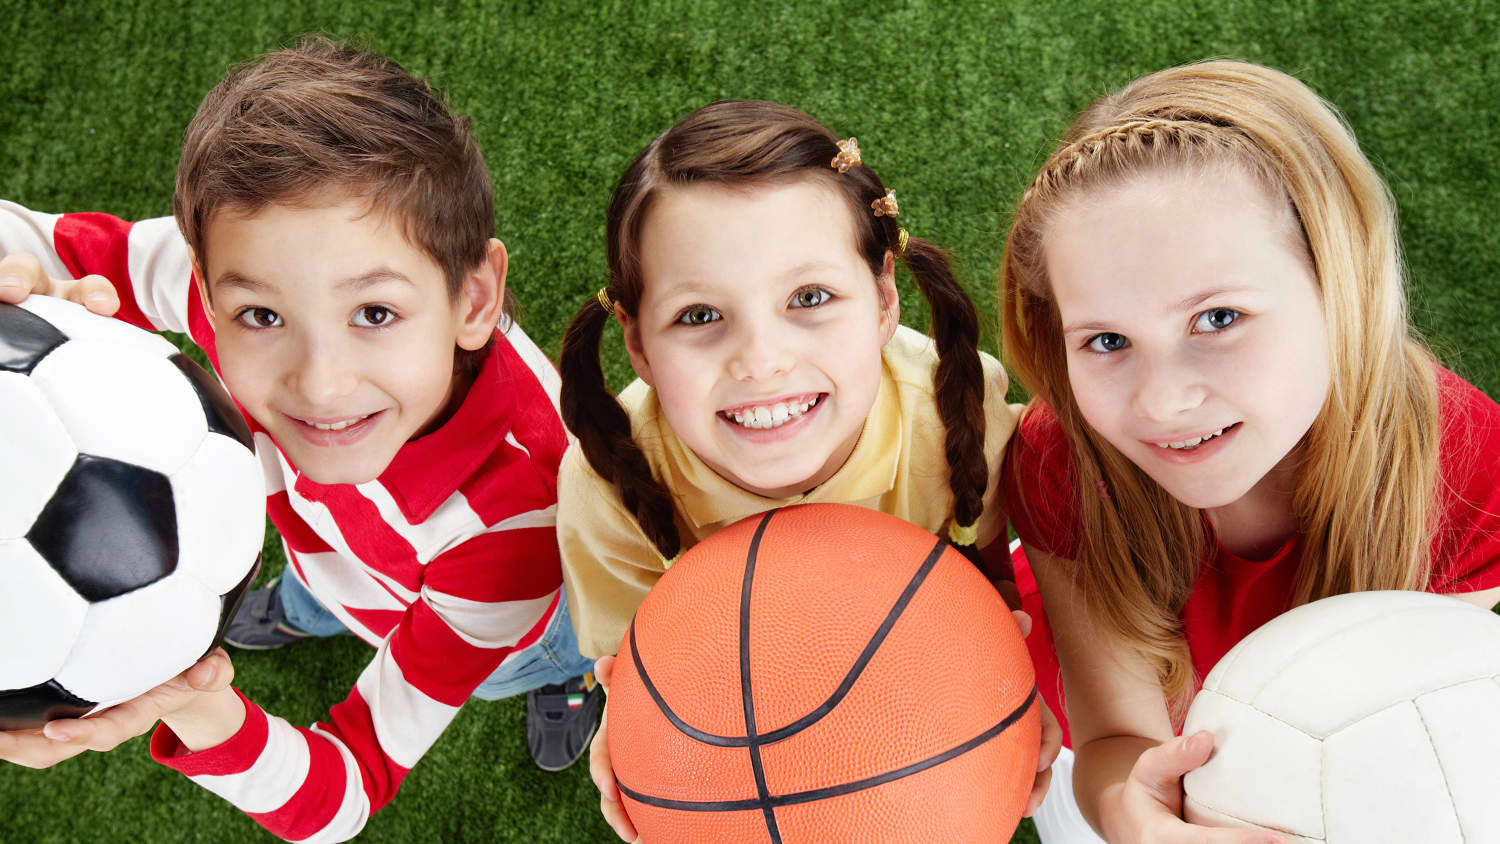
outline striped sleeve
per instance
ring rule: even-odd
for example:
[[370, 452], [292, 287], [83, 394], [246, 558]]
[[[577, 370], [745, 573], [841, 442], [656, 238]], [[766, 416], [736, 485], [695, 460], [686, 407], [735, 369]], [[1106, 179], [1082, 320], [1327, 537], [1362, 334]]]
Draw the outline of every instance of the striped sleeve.
[[169, 330], [190, 334], [203, 346], [207, 321], [192, 287], [192, 273], [188, 250], [172, 217], [155, 218], [134, 223], [101, 213], [50, 214], [32, 211], [14, 203], [0, 200], [0, 253], [27, 252], [40, 259], [44, 271], [52, 278], [77, 278], [92, 274], [101, 275], [114, 285], [121, 301], [120, 319], [149, 330]]
[[153, 757], [235, 804], [273, 834], [292, 841], [343, 841], [359, 833], [368, 818], [394, 796], [408, 772], [433, 744], [474, 691], [512, 653], [534, 642], [545, 628], [560, 594], [555, 535], [550, 510], [516, 515], [433, 559], [427, 566], [420, 593], [361, 674], [348, 698], [331, 709], [328, 720], [308, 729], [295, 728], [247, 703], [247, 720], [237, 735], [218, 747], [187, 755], [165, 724], [159, 727], [152, 743]]

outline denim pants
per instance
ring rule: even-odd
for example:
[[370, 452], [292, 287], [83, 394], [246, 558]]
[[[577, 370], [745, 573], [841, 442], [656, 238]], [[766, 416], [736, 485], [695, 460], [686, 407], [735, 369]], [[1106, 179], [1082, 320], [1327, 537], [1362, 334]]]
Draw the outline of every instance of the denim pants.
[[[557, 609], [541, 637], [529, 646], [511, 654], [473, 693], [474, 698], [494, 700], [515, 695], [549, 684], [559, 684], [592, 670], [593, 661], [579, 654], [577, 639], [572, 627], [566, 596], [561, 594]], [[295, 575], [288, 571], [280, 580], [279, 596], [287, 621], [296, 628], [313, 636], [325, 637], [350, 633], [342, 623], [313, 596]]]

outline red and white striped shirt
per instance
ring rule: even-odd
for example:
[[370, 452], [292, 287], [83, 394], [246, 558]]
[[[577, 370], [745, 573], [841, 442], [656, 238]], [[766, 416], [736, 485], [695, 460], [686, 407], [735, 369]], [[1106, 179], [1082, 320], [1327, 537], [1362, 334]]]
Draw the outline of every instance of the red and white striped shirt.
[[[302, 477], [261, 427], [250, 421], [266, 477], [268, 513], [283, 537], [289, 568], [348, 628], [377, 649], [346, 699], [310, 728], [295, 727], [246, 700], [247, 719], [237, 734], [218, 747], [190, 754], [163, 724], [150, 742], [153, 757], [236, 805], [274, 834], [292, 841], [335, 841], [350, 838], [394, 795], [406, 775], [447, 726], [473, 690], [511, 654], [538, 639], [557, 608], [561, 579], [555, 522], [557, 468], [567, 440], [557, 411], [558, 377], [550, 362], [516, 325], [501, 333], [462, 405], [441, 428], [404, 445], [378, 479], [363, 484], [321, 485]], [[218, 366], [213, 332], [192, 282], [188, 252], [172, 217], [131, 223], [103, 214], [43, 215], [0, 200], [0, 254], [21, 251], [37, 255], [50, 277], [76, 277], [97, 272], [115, 283], [122, 302], [118, 317], [144, 328], [186, 332]]]

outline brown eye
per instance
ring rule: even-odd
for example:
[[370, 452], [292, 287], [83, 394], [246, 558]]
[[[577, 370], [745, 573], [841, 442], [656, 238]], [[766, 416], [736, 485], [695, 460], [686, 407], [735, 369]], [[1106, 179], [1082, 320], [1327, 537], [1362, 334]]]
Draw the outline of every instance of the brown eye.
[[801, 308], [813, 308], [823, 304], [832, 298], [831, 294], [824, 289], [816, 287], [810, 287], [799, 290], [793, 295], [791, 303], [792, 307]]
[[357, 310], [351, 323], [359, 327], [381, 327], [389, 324], [394, 318], [390, 310], [383, 306], [364, 306]]
[[722, 317], [714, 308], [703, 305], [693, 305], [684, 309], [679, 314], [676, 321], [682, 324], [692, 326], [704, 325], [716, 321]]
[[280, 315], [271, 309], [259, 307], [251, 307], [243, 310], [235, 317], [237, 321], [249, 328], [259, 329], [280, 327], [282, 321]]

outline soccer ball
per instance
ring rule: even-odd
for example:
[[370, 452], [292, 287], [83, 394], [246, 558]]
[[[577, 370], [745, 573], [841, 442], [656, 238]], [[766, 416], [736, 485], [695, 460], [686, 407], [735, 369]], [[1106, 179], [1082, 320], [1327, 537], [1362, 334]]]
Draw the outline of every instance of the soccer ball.
[[0, 729], [33, 728], [55, 718], [79, 716], [141, 694], [187, 668], [214, 647], [257, 570], [264, 528], [264, 487], [248, 426], [216, 379], [160, 337], [55, 298], [32, 296], [19, 307], [0, 303], [0, 459], [5, 481], [0, 486]]
[[1184, 736], [1207, 728], [1215, 735], [1215, 750], [1208, 763], [1184, 777], [1186, 819], [1197, 824], [1276, 830], [1298, 842], [1447, 842], [1500, 840], [1500, 664], [1500, 616], [1451, 597], [1418, 592], [1356, 592], [1328, 598], [1294, 609], [1262, 626], [1230, 650], [1208, 676], [1186, 717]]

